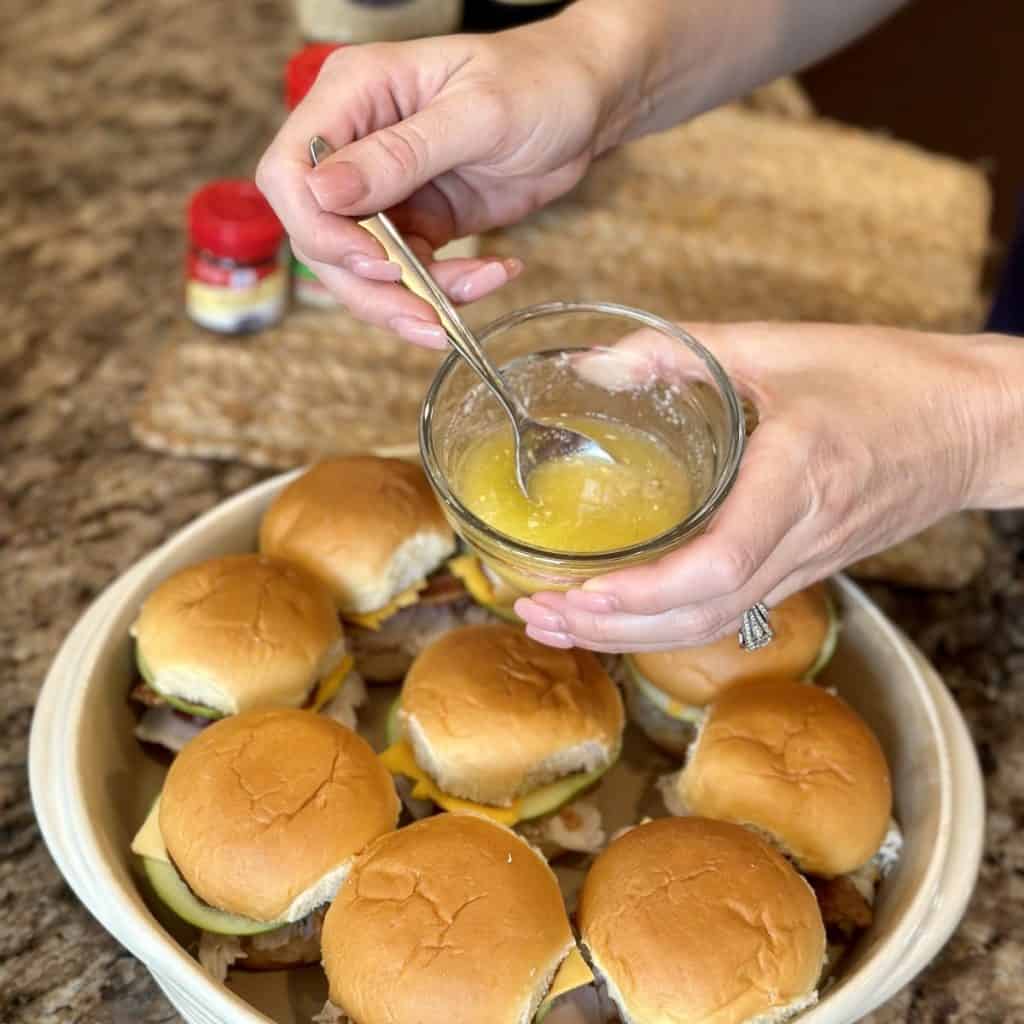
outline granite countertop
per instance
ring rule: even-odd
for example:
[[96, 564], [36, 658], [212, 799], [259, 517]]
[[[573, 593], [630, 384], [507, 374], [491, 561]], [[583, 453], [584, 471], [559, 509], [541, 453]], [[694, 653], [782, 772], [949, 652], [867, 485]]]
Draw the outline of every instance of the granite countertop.
[[[201, 181], [226, 174], [247, 174], [278, 121], [281, 67], [296, 38], [286, 3], [198, 4], [183, 0], [75, 1], [5, 0], [0, 18], [0, 110], [5, 128], [0, 160], [0, 465], [0, 676], [4, 698], [0, 742], [0, 1018], [8, 1024], [159, 1022], [178, 1019], [140, 963], [115, 943], [78, 904], [47, 855], [31, 810], [25, 764], [33, 701], [60, 642], [94, 595], [187, 520], [259, 478], [259, 472], [239, 465], [165, 457], [142, 449], [129, 437], [129, 413], [140, 397], [157, 347], [177, 322], [181, 216], [186, 195]], [[968, 718], [984, 764], [990, 811], [985, 859], [975, 899], [960, 930], [930, 970], [871, 1019], [877, 1024], [1024, 1020], [1024, 586], [1024, 515], [1006, 514], [996, 518], [997, 539], [990, 568], [975, 585], [960, 592], [925, 594], [873, 585], [871, 591], [887, 612], [910, 632], [943, 674]]]

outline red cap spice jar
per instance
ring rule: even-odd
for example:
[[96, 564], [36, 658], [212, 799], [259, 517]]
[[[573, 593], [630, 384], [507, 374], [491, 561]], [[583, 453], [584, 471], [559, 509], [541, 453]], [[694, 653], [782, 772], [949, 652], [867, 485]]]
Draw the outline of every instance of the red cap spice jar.
[[[291, 57], [286, 67], [285, 82], [285, 101], [289, 110], [293, 110], [310, 90], [328, 56], [341, 47], [334, 43], [315, 43], [306, 46]], [[338, 307], [340, 303], [302, 262], [293, 258], [291, 265], [295, 299], [305, 305], [327, 308]]]
[[231, 179], [211, 182], [193, 194], [188, 209], [188, 222], [190, 243], [186, 273], [186, 311], [193, 321], [208, 329], [229, 334], [257, 331], [279, 321], [286, 307], [288, 287], [287, 261], [284, 230], [269, 204], [252, 181]]

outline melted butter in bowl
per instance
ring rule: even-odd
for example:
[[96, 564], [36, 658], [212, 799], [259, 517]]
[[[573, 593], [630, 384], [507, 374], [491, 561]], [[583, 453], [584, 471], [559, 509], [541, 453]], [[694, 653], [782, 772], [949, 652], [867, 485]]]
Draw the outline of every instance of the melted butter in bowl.
[[515, 481], [513, 440], [510, 426], [500, 426], [483, 436], [466, 450], [455, 475], [455, 490], [463, 504], [490, 527], [517, 541], [554, 552], [593, 553], [624, 548], [655, 538], [680, 523], [694, 507], [694, 488], [684, 465], [653, 436], [637, 428], [595, 416], [565, 415], [556, 420], [597, 440], [616, 460], [611, 465], [584, 458], [551, 461], [537, 470], [531, 479], [531, 502], [522, 495]]
[[454, 530], [491, 576], [519, 593], [571, 589], [599, 575], [658, 559], [700, 533], [721, 505], [737, 473], [743, 445], [743, 419], [738, 397], [714, 356], [683, 329], [645, 312], [605, 303], [554, 303], [516, 311], [476, 332], [482, 344], [533, 417], [545, 422], [559, 422], [593, 437], [617, 459], [611, 468], [589, 460], [559, 460], [531, 474], [532, 502], [515, 485], [511, 429], [500, 406], [470, 369], [452, 354], [442, 365], [424, 402], [420, 426], [420, 450], [427, 475]]

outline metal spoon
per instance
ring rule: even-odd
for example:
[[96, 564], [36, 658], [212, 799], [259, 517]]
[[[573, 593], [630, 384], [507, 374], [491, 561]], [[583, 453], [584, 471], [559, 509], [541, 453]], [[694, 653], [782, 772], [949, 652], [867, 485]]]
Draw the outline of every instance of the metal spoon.
[[[479, 342], [462, 320], [449, 300], [385, 214], [380, 213], [358, 223], [378, 240], [391, 260], [401, 267], [403, 285], [434, 308], [453, 348], [474, 371], [493, 393], [512, 423], [515, 453], [517, 484], [526, 498], [531, 501], [529, 485], [532, 474], [543, 464], [552, 460], [582, 457], [605, 463], [614, 463], [614, 458], [599, 443], [583, 434], [561, 426], [540, 422], [530, 417], [524, 405], [485, 353]], [[334, 151], [320, 136], [314, 136], [309, 146], [312, 165], [316, 166]]]

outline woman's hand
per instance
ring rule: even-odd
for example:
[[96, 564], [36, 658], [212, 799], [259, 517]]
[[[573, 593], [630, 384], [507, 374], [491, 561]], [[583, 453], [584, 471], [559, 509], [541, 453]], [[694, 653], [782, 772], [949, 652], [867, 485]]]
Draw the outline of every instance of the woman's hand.
[[[391, 328], [411, 342], [444, 347], [444, 334], [429, 306], [396, 284], [400, 271], [370, 234], [358, 226], [357, 219], [387, 209], [425, 261], [447, 241], [516, 221], [574, 186], [601, 145], [602, 126], [607, 122], [606, 97], [615, 95], [613, 57], [600, 64], [586, 32], [552, 35], [545, 22], [533, 27], [489, 37], [466, 36], [345, 48], [330, 56], [311, 91], [287, 121], [258, 166], [257, 182], [289, 232], [295, 252], [357, 317]], [[472, 302], [504, 284], [521, 270], [519, 262], [458, 259], [434, 264], [430, 269], [455, 301]], [[310, 165], [309, 142], [312, 135], [322, 135], [337, 152], [314, 171]]]
[[[720, 359], [740, 393], [756, 405], [760, 422], [750, 439], [734, 488], [707, 532], [654, 564], [608, 574], [565, 594], [545, 593], [518, 600], [515, 607], [533, 637], [550, 645], [619, 652], [704, 644], [736, 630], [743, 611], [761, 600], [770, 608], [792, 593], [864, 557], [903, 540], [957, 509], [1012, 504], [1024, 500], [1024, 472], [1020, 468], [1024, 375], [1021, 343], [992, 336], [971, 338], [862, 327], [754, 324], [694, 326], [693, 332]], [[642, 333], [625, 342], [670, 372], [675, 350], [663, 337]]]

